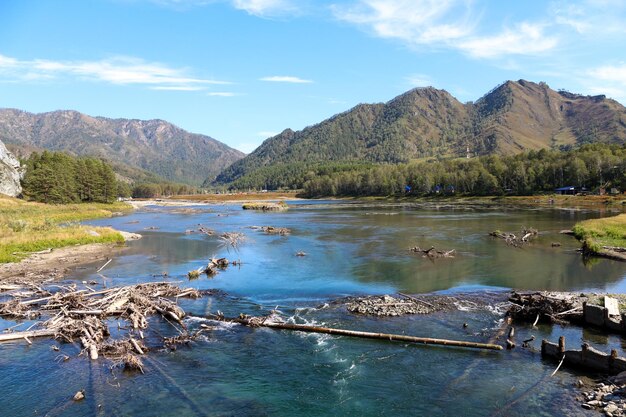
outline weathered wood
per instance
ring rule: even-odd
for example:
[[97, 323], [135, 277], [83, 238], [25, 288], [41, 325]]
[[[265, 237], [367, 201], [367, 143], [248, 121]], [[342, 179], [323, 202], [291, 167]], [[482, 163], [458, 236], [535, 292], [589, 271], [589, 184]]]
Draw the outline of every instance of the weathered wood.
[[416, 302], [419, 303], [426, 305], [432, 308], [435, 308], [434, 305], [425, 301], [412, 296], [408, 295], [404, 293], [398, 292], [398, 296], [399, 295], [406, 298]]
[[17, 332], [4, 334], [0, 334], [0, 342], [4, 341], [19, 340], [17, 339], [40, 337], [46, 337], [53, 336], [56, 332], [52, 330], [44, 329], [45, 330], [40, 330]]
[[620, 315], [619, 306], [618, 300], [614, 298], [608, 296], [604, 296], [604, 307], [608, 310], [608, 314], [611, 316], [618, 316]]
[[98, 273], [102, 271], [113, 259], [112, 258], [110, 259], [95, 272]]
[[336, 335], [396, 341], [411, 342], [421, 344], [427, 344], [451, 346], [493, 350], [502, 350], [502, 346], [494, 344], [452, 340], [431, 338], [392, 334], [367, 332], [351, 330], [296, 324], [270, 322], [261, 320], [252, 322], [248, 318], [238, 319], [221, 319], [224, 321], [236, 322], [241, 324], [265, 327], [283, 330], [288, 330]]
[[144, 353], [143, 349], [141, 349], [141, 348], [137, 342], [132, 338], [129, 339], [135, 350], [138, 354], [143, 355]]

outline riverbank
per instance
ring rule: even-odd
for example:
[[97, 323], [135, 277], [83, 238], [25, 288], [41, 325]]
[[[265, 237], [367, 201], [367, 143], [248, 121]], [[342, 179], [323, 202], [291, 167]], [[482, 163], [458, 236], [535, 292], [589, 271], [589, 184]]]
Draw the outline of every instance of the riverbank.
[[107, 227], [88, 227], [79, 225], [78, 222], [89, 219], [104, 218], [130, 211], [132, 207], [125, 203], [53, 205], [29, 202], [19, 199], [2, 196], [0, 200], [0, 264], [19, 262], [33, 253], [71, 246], [75, 251], [76, 245], [97, 244], [119, 244], [125, 241], [124, 236], [119, 232]]
[[626, 211], [626, 196], [622, 195], [613, 196], [607, 195], [564, 195], [549, 194], [545, 195], [525, 196], [438, 196], [404, 196], [398, 197], [394, 196], [384, 197], [349, 197], [348, 200], [378, 201], [385, 202], [401, 202], [432, 203], [455, 205], [493, 206], [541, 207], [552, 208], [556, 207], [573, 208], [577, 207], [584, 208], [612, 208]]
[[39, 284], [49, 281], [62, 279], [73, 269], [92, 262], [100, 261], [104, 264], [107, 260], [120, 253], [126, 247], [120, 243], [92, 243], [75, 246], [64, 247], [31, 254], [18, 262], [0, 264], [0, 283], [4, 285], [26, 285]]
[[626, 261], [626, 213], [612, 217], [586, 220], [578, 223], [574, 226], [573, 231], [575, 235], [583, 244], [583, 248], [587, 253], [611, 258]]

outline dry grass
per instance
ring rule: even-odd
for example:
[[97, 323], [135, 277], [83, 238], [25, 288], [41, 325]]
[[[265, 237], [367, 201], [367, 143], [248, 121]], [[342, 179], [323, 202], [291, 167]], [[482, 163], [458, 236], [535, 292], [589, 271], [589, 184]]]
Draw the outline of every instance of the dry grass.
[[204, 202], [221, 202], [236, 201], [259, 200], [265, 201], [266, 200], [273, 200], [292, 199], [296, 198], [297, 191], [293, 191], [289, 192], [272, 192], [260, 193], [256, 192], [246, 193], [212, 194], [185, 195], [179, 196], [173, 196], [168, 199], [175, 200], [201, 201]]
[[284, 201], [276, 202], [270, 202], [264, 201], [266, 202], [248, 202], [243, 204], [242, 207], [245, 210], [251, 210], [272, 211], [281, 211], [289, 209], [287, 205]]
[[130, 209], [128, 205], [122, 203], [106, 204], [88, 204], [54, 205], [28, 202], [13, 198], [0, 196], [0, 263], [15, 262], [24, 258], [30, 253], [52, 248], [92, 243], [104, 243], [123, 242], [123, 237], [116, 231], [110, 228], [88, 227], [78, 225], [79, 221], [88, 219], [108, 217], [112, 216], [113, 212], [126, 211]]

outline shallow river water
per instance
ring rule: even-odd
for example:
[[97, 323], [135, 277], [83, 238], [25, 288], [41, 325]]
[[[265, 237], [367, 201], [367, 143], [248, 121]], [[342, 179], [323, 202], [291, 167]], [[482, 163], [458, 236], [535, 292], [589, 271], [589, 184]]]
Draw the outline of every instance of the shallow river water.
[[[291, 321], [360, 330], [485, 342], [495, 333], [506, 307], [507, 288], [626, 292], [626, 264], [602, 259], [583, 262], [574, 238], [558, 233], [580, 220], [603, 215], [593, 211], [504, 208], [485, 209], [363, 203], [291, 202], [289, 211], [277, 213], [242, 211], [239, 205], [152, 207], [124, 216], [87, 223], [141, 233], [143, 239], [133, 242], [102, 271], [109, 286], [149, 281], [180, 281], [181, 286], [223, 290], [226, 294], [179, 302], [186, 311], [198, 316], [221, 311], [227, 316], [265, 314], [276, 308]], [[564, 369], [549, 378], [556, 365], [542, 360], [538, 351], [542, 337], [554, 341], [562, 334], [575, 345], [587, 339], [600, 349], [623, 348], [621, 338], [557, 326], [517, 327], [518, 341], [535, 335], [534, 348], [485, 353], [474, 350], [423, 346], [260, 329], [221, 324], [200, 339], [175, 351], [150, 352], [143, 374], [109, 370], [109, 363], [77, 357], [78, 347], [46, 340], [0, 344], [0, 416], [319, 416], [427, 415], [432, 416], [522, 416], [592, 415], [572, 401], [577, 392], [573, 385], [582, 376]], [[457, 311], [382, 319], [352, 315], [343, 307], [329, 302], [341, 296], [395, 293], [442, 293], [463, 299], [459, 294], [470, 293], [488, 302], [486, 306], [460, 301]], [[231, 266], [214, 277], [188, 281], [185, 273], [206, 263], [211, 256], [241, 260], [241, 266]], [[519, 232], [524, 226], [540, 229], [540, 237], [521, 249], [487, 235], [492, 230]], [[429, 260], [407, 251], [414, 246], [456, 250], [456, 258]], [[159, 336], [174, 336], [174, 328], [154, 318], [147, 343], [158, 344]], [[236, 248], [223, 246], [218, 232], [243, 232], [247, 239]], [[100, 264], [74, 270], [71, 279], [103, 281], [95, 272]], [[289, 236], [267, 235], [249, 226], [289, 227]], [[202, 225], [217, 232], [215, 236], [186, 232]], [[214, 322], [191, 317], [186, 324], [192, 329]], [[88, 397], [78, 404], [68, 399], [82, 388]], [[0, 319], [1, 329], [15, 324]], [[73, 358], [66, 362], [60, 360], [61, 353]], [[50, 348], [59, 344], [60, 353]]]

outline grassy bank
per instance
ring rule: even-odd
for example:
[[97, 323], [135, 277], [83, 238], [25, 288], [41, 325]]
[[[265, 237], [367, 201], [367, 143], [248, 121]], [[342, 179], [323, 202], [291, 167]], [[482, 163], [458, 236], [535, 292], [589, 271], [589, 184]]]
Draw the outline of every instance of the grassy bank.
[[602, 254], [606, 247], [611, 247], [626, 248], [626, 213], [617, 216], [598, 219], [592, 219], [583, 221], [576, 224], [573, 229], [575, 236], [584, 243], [585, 247], [594, 252]]
[[110, 228], [79, 226], [77, 222], [88, 219], [109, 217], [115, 212], [129, 211], [131, 207], [124, 203], [102, 204], [86, 204], [54, 205], [26, 202], [22, 200], [0, 196], [0, 263], [15, 262], [24, 258], [30, 253], [52, 248], [92, 243], [104, 243], [123, 242], [122, 236], [116, 231]]

